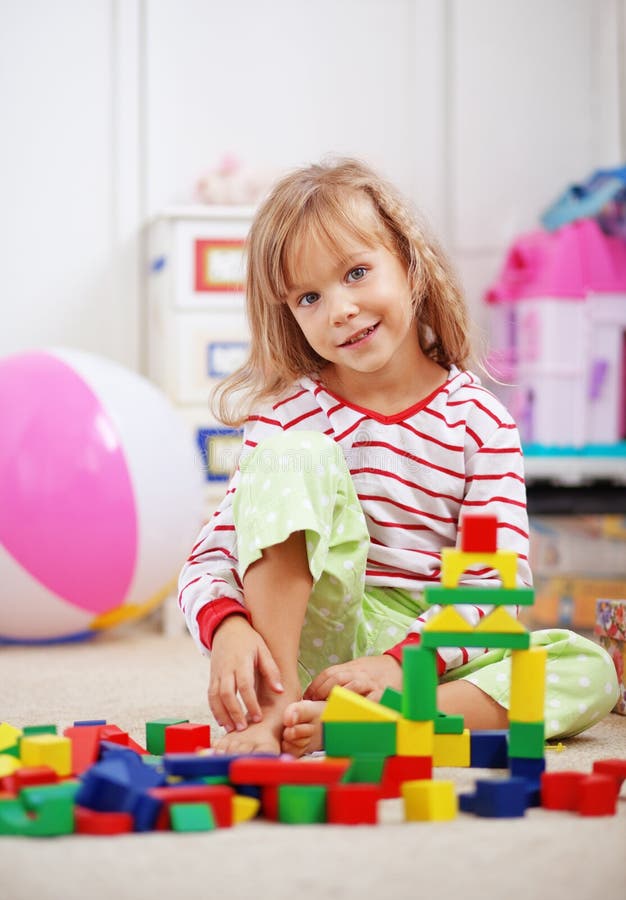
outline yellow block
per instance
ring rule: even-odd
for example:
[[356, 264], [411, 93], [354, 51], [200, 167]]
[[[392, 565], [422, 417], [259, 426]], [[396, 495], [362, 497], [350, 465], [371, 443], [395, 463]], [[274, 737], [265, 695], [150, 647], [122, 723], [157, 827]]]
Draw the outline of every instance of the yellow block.
[[458, 804], [453, 781], [417, 780], [405, 782], [400, 786], [404, 802], [405, 816], [408, 821], [447, 821], [455, 818], [458, 811]]
[[423, 631], [454, 632], [463, 631], [472, 632], [472, 627], [462, 615], [457, 610], [454, 606], [445, 606], [440, 612], [427, 621], [424, 627]]
[[400, 717], [397, 723], [397, 740], [396, 755], [401, 756], [433, 756], [434, 748], [434, 721], [411, 721]]
[[400, 714], [396, 711], [381, 705], [337, 684], [332, 689], [321, 717], [321, 722], [371, 722], [396, 721], [400, 719]]
[[16, 758], [7, 754], [0, 754], [0, 778], [11, 775], [20, 768], [22, 767], [22, 763]]
[[0, 722], [0, 752], [16, 745], [22, 733], [21, 729], [19, 729], [5, 722]]
[[545, 688], [547, 652], [545, 647], [534, 647], [526, 650], [513, 650], [511, 656], [511, 682], [509, 716], [509, 721], [526, 722], [537, 722], [544, 721]]
[[258, 813], [260, 806], [260, 800], [242, 795], [235, 795], [232, 799], [232, 815], [234, 824], [238, 824], [253, 819]]
[[513, 551], [502, 550], [490, 553], [460, 551], [455, 548], [444, 548], [442, 552], [441, 573], [441, 582], [444, 587], [451, 588], [457, 587], [461, 576], [469, 567], [481, 563], [495, 569], [499, 572], [504, 588], [516, 588], [517, 554]]
[[496, 607], [492, 612], [483, 618], [475, 628], [475, 632], [496, 633], [526, 633], [527, 629], [503, 607]]
[[470, 763], [470, 730], [465, 728], [462, 734], [434, 734], [434, 741], [433, 765], [437, 767], [447, 766], [450, 767], [469, 767]]
[[49, 734], [35, 734], [22, 737], [20, 745], [20, 758], [23, 766], [49, 766], [60, 776], [72, 774], [72, 746], [70, 738]]

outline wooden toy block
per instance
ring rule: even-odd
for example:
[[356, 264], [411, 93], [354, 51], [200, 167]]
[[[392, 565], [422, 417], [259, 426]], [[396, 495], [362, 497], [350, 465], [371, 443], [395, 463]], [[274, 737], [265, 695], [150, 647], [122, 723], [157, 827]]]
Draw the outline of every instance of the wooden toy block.
[[20, 758], [23, 766], [37, 766], [46, 765], [51, 767], [60, 776], [66, 776], [72, 774], [72, 750], [71, 741], [66, 737], [48, 733], [38, 733], [30, 736], [22, 736], [20, 743]]
[[474, 633], [483, 632], [505, 634], [527, 634], [527, 629], [504, 608], [501, 606], [495, 608], [492, 612], [482, 618], [474, 630]]
[[361, 754], [374, 753], [389, 756], [396, 754], [397, 722], [323, 722], [324, 747], [328, 757], [339, 757], [343, 758]]
[[100, 749], [100, 725], [95, 725], [69, 726], [63, 731], [63, 735], [71, 740], [72, 773], [79, 776], [98, 760]]
[[439, 712], [434, 721], [434, 730], [435, 734], [462, 734], [464, 730], [464, 717], [461, 715], [447, 715]]
[[106, 724], [100, 728], [100, 741], [106, 740], [128, 748], [141, 755], [147, 754], [148, 751], [132, 739], [129, 734], [121, 729], [117, 725], [111, 724]]
[[477, 564], [483, 564], [498, 571], [504, 588], [516, 588], [517, 555], [514, 551], [502, 550], [490, 553], [482, 552], [467, 552], [453, 548], [444, 548], [442, 552], [441, 573], [441, 583], [445, 588], [456, 588], [460, 578], [468, 568]]
[[509, 757], [509, 771], [511, 776], [524, 778], [534, 782], [539, 783], [541, 776], [545, 769], [545, 757], [535, 758]]
[[23, 731], [23, 736], [30, 736], [42, 734], [46, 734], [57, 735], [57, 725], [48, 723], [46, 724], [24, 726]]
[[74, 721], [73, 726], [76, 727], [86, 726], [105, 725], [108, 723], [105, 719], [92, 719], [90, 720], [78, 720]]
[[468, 631], [450, 632], [428, 631], [424, 630], [422, 634], [422, 646], [431, 648], [446, 647], [472, 647], [526, 649], [530, 646], [530, 633], [516, 634], [509, 633], [501, 634], [497, 633]]
[[225, 785], [182, 784], [152, 787], [148, 790], [148, 794], [157, 802], [157, 814], [154, 825], [157, 830], [169, 829], [171, 818], [170, 813], [172, 804], [201, 803], [211, 807], [218, 828], [229, 828], [233, 823], [233, 799], [236, 793], [232, 787]]
[[397, 733], [396, 756], [434, 756], [434, 721], [411, 721], [407, 719], [401, 719], [397, 724]]
[[208, 749], [211, 745], [211, 734], [209, 725], [186, 722], [165, 727], [165, 753], [188, 752], [196, 752], [199, 748]]
[[244, 758], [248, 760], [273, 759], [279, 759], [278, 754], [252, 754], [248, 755], [206, 754], [201, 751], [197, 754], [167, 754], [162, 757], [162, 765], [166, 773], [171, 776], [180, 776], [186, 778], [196, 778], [223, 775], [228, 776], [231, 764], [235, 761]]
[[75, 827], [76, 833], [100, 836], [132, 833], [134, 829], [134, 819], [130, 813], [112, 811], [108, 812], [95, 811], [78, 805], [74, 807], [75, 817]]
[[433, 766], [437, 767], [470, 767], [470, 733], [468, 729], [464, 729], [463, 734], [434, 734]]
[[544, 720], [545, 687], [547, 652], [545, 647], [534, 647], [524, 651], [513, 651], [511, 655], [511, 682], [509, 708], [509, 719], [519, 722], [535, 722]]
[[382, 778], [385, 765], [388, 757], [378, 754], [365, 754], [354, 757], [351, 765], [343, 778], [341, 779], [342, 783], [362, 783], [379, 784]]
[[475, 793], [462, 795], [459, 799], [461, 810], [468, 812], [473, 812], [476, 816], [495, 818], [511, 818], [524, 816], [528, 805], [528, 787], [524, 778], [511, 777], [502, 779], [487, 780], [477, 779]]
[[461, 519], [460, 526], [461, 550], [465, 552], [488, 552], [493, 553], [497, 551], [497, 516], [486, 514], [466, 514]]
[[15, 755], [15, 749], [18, 745], [18, 741], [22, 733], [21, 729], [15, 727], [6, 722], [0, 722], [0, 753], [4, 755], [11, 751], [10, 755]]
[[401, 790], [404, 803], [405, 816], [408, 821], [447, 821], [455, 818], [458, 811], [458, 805], [453, 782], [451, 781], [416, 780], [403, 783]]
[[402, 693], [394, 688], [386, 687], [380, 699], [380, 704], [401, 714], [402, 712]]
[[15, 792], [18, 793], [24, 788], [45, 784], [54, 784], [58, 782], [59, 777], [55, 770], [48, 766], [39, 766], [37, 767], [23, 767], [17, 770], [13, 776], [13, 781], [15, 788]]
[[387, 707], [373, 701], [341, 686], [337, 685], [332, 688], [321, 717], [321, 722], [395, 722], [400, 718], [399, 714]]
[[535, 593], [532, 588], [520, 587], [509, 588], [462, 585], [452, 588], [445, 587], [440, 584], [426, 586], [424, 590], [424, 598], [430, 605], [491, 605], [496, 607], [503, 606], [530, 606], [534, 604]]
[[463, 632], [471, 633], [473, 628], [454, 606], [445, 606], [441, 611], [427, 621], [423, 629], [422, 638], [426, 632], [452, 632], [456, 633]]
[[175, 803], [170, 806], [171, 829], [178, 832], [201, 832], [214, 830], [216, 825], [212, 809], [208, 804], [198, 803]]
[[501, 730], [475, 730], [470, 732], [470, 766], [474, 768], [508, 768], [508, 732], [505, 728]]
[[432, 779], [433, 761], [432, 756], [427, 757], [397, 756], [389, 756], [386, 761], [380, 788], [383, 799], [399, 797], [401, 793], [401, 785], [407, 781]]
[[545, 731], [544, 722], [519, 722], [509, 720], [509, 743], [508, 750], [509, 758], [519, 757], [524, 758], [543, 758], [545, 745]]
[[378, 800], [382, 798], [378, 785], [368, 784], [339, 784], [328, 787], [327, 797], [327, 820], [329, 824], [348, 825], [371, 824], [377, 824], [378, 818]]
[[13, 756], [6, 754], [0, 754], [0, 780], [12, 775], [17, 770], [22, 766], [21, 761]]
[[578, 782], [576, 787], [577, 795], [577, 812], [583, 816], [596, 816], [615, 815], [619, 790], [616, 780], [610, 775], [592, 774], [587, 775]]
[[327, 787], [323, 785], [279, 785], [278, 790], [278, 816], [280, 821], [287, 824], [313, 824], [326, 822], [327, 816]]
[[63, 794], [31, 797], [29, 802], [22, 792], [19, 799], [0, 802], [0, 834], [18, 835], [43, 837], [70, 834], [74, 832], [74, 805], [71, 797]]
[[232, 818], [233, 824], [238, 824], [251, 820], [257, 816], [261, 807], [261, 803], [259, 799], [243, 795], [235, 794], [232, 799]]
[[578, 786], [581, 780], [586, 777], [585, 773], [576, 771], [562, 771], [558, 772], [542, 772], [540, 780], [541, 806], [546, 809], [566, 811], [576, 811], [578, 798]]
[[132, 832], [134, 827], [134, 821], [131, 813], [117, 812], [100, 812], [76, 805], [74, 809], [75, 821], [75, 831], [79, 834], [104, 836], [102, 835], [112, 835]]
[[[320, 758], [312, 759], [239, 757], [230, 764], [229, 777], [232, 784], [250, 784], [263, 786], [284, 784], [299, 785], [325, 785], [339, 782], [349, 770], [353, 760], [346, 758], [332, 759]], [[369, 724], [373, 723], [347, 723], [351, 726]], [[330, 723], [333, 727], [342, 723]]]
[[617, 758], [612, 759], [596, 760], [593, 764], [593, 773], [598, 774], [611, 775], [616, 781], [618, 785], [618, 791], [620, 790], [623, 782], [626, 778], [626, 758], [623, 759]]
[[165, 752], [165, 730], [169, 725], [182, 724], [189, 721], [188, 719], [174, 718], [165, 718], [146, 722], [146, 748], [149, 753], [155, 755], [163, 755]]
[[436, 691], [438, 682], [435, 653], [417, 645], [408, 645], [403, 648], [402, 661], [402, 676], [403, 680], [402, 701], [402, 714], [406, 720], [421, 721], [433, 720], [436, 715]]
[[268, 785], [261, 788], [261, 810], [263, 818], [273, 821], [278, 821], [279, 810], [278, 807], [278, 797], [279, 785]]

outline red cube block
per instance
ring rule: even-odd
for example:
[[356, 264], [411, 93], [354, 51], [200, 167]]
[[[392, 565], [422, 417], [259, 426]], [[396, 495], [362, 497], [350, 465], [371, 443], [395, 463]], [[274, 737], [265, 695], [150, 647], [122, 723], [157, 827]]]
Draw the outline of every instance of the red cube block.
[[610, 759], [598, 760], [593, 763], [593, 774], [599, 774], [610, 775], [617, 781], [619, 790], [626, 776], [626, 759], [613, 758], [615, 759]]
[[487, 552], [491, 553], [497, 551], [497, 517], [493, 515], [468, 514], [463, 516], [461, 523], [461, 550], [465, 552]]
[[382, 798], [393, 798], [401, 796], [401, 784], [406, 781], [428, 779], [432, 778], [432, 757], [392, 756], [387, 758], [383, 771], [381, 786]]
[[541, 777], [541, 804], [544, 809], [576, 811], [578, 802], [578, 784], [586, 777], [585, 773], [574, 771], [562, 771], [560, 772], [542, 772]]
[[130, 813], [115, 811], [98, 811], [76, 805], [74, 810], [75, 816], [75, 833], [97, 835], [110, 835], [133, 832], [134, 827], [134, 819]]
[[363, 783], [334, 784], [328, 788], [327, 799], [327, 823], [344, 825], [361, 824], [377, 824], [378, 818], [378, 801], [382, 795], [378, 785]]
[[618, 789], [617, 782], [612, 776], [592, 774], [584, 777], [578, 784], [578, 801], [577, 808], [580, 815], [587, 816], [594, 816], [615, 815], [617, 803]]
[[165, 753], [192, 753], [200, 749], [210, 748], [211, 744], [210, 726], [205, 724], [201, 724], [187, 722], [167, 726], [165, 729]]

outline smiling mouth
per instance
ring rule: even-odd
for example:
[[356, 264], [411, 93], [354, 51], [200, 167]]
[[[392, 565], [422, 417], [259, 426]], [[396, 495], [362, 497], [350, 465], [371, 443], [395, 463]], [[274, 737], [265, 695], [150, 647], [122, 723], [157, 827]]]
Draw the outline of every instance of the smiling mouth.
[[378, 323], [374, 325], [366, 328], [359, 332], [339, 346], [349, 346], [357, 343], [363, 340], [371, 334], [372, 334], [377, 327]]

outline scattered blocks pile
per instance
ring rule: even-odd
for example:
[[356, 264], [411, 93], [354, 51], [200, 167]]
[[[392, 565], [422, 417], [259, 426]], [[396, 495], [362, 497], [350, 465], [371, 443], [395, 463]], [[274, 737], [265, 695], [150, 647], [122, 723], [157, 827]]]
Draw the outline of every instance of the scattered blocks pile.
[[[60, 736], [53, 724], [20, 729], [0, 722], [0, 835], [48, 836], [69, 834], [106, 835], [157, 830], [210, 831], [243, 823], [258, 815], [288, 824], [330, 823], [340, 825], [377, 824], [379, 800], [402, 797], [406, 821], [448, 821], [461, 811], [484, 817], [520, 817], [531, 805], [592, 816], [615, 815], [619, 792], [626, 775], [626, 759], [598, 760], [591, 774], [576, 772], [545, 773], [544, 708], [546, 653], [542, 648], [530, 648], [530, 635], [504, 607], [532, 603], [532, 591], [515, 587], [515, 554], [496, 550], [497, 521], [489, 516], [464, 517], [461, 549], [443, 552], [441, 586], [427, 588], [427, 599], [444, 608], [425, 625], [421, 644], [404, 647], [402, 692], [387, 688], [378, 704], [337, 685], [331, 693], [322, 716], [326, 757], [302, 760], [269, 754], [230, 756], [212, 753], [209, 726], [175, 718], [147, 722], [145, 749], [119, 728], [102, 720], [77, 721]], [[460, 716], [444, 716], [437, 711], [437, 647], [456, 646], [509, 647], [512, 655], [509, 730], [469, 732]], [[508, 775], [477, 780], [474, 792], [456, 797], [453, 782], [433, 779], [433, 767], [450, 766], [508, 769]], [[503, 588], [458, 587], [458, 580], [465, 568], [480, 561], [500, 571]], [[495, 607], [474, 629], [455, 607], [486, 602]]]

